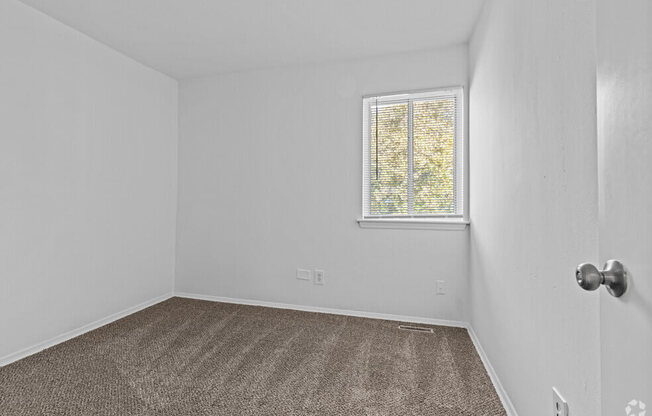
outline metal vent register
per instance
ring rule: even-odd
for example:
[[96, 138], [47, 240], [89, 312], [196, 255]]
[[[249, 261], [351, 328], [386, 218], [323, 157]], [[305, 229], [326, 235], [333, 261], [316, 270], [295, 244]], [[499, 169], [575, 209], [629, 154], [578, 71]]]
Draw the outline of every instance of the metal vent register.
[[401, 330], [411, 331], [427, 333], [433, 333], [433, 329], [431, 328], [423, 327], [408, 325], [400, 325], [397, 327]]

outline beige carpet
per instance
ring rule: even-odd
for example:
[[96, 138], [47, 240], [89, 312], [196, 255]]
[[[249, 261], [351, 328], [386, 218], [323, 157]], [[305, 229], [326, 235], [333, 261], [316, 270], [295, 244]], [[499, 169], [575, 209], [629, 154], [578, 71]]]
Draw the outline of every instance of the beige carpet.
[[394, 322], [174, 298], [0, 369], [0, 414], [13, 416], [32, 415], [449, 415], [506, 415], [466, 331], [458, 328], [434, 327], [434, 334], [399, 330]]

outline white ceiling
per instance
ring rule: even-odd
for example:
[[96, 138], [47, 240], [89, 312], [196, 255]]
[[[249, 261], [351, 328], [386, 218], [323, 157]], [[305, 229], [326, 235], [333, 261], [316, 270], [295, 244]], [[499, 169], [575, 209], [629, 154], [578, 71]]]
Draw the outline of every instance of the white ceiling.
[[151, 67], [180, 79], [222, 72], [290, 64], [310, 63], [435, 48], [467, 42], [484, 0], [22, 0], [23, 2]]

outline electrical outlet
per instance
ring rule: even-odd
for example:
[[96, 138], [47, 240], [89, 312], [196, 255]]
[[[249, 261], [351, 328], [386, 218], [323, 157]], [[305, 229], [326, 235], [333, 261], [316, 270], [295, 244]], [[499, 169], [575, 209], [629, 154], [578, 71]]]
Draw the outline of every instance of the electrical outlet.
[[436, 283], [436, 294], [439, 295], [445, 295], [446, 293], [446, 282], [442, 280], [437, 280]]
[[569, 409], [568, 404], [564, 398], [563, 398], [555, 386], [552, 388], [553, 394], [553, 409], [552, 416], [569, 416]]
[[296, 278], [300, 280], [312, 280], [312, 274], [311, 270], [297, 268], [296, 274]]
[[325, 274], [324, 270], [322, 270], [316, 269], [314, 272], [314, 284], [317, 285], [324, 285], [325, 283]]

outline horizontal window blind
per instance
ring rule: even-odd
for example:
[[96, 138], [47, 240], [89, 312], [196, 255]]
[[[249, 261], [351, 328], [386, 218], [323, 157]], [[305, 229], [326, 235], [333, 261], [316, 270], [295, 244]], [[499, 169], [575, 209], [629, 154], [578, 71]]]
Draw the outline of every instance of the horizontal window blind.
[[463, 217], [463, 105], [461, 88], [441, 90], [406, 94], [398, 94], [368, 97], [363, 100], [363, 217]]

